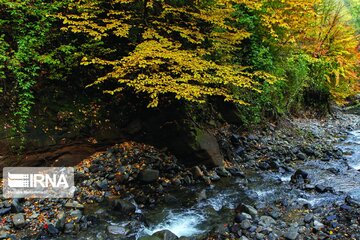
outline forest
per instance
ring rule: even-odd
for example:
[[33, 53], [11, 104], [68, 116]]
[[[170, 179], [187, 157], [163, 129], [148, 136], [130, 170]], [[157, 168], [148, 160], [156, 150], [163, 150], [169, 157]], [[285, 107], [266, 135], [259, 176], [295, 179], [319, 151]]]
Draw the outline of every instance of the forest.
[[360, 239], [360, 165], [359, 161], [360, 51], [360, 0], [73, 0], [0, 0], [0, 166], [5, 167], [74, 167], [76, 190], [72, 199], [26, 198], [0, 199], [0, 238], [15, 239], [151, 239], [157, 240], [190, 239]]

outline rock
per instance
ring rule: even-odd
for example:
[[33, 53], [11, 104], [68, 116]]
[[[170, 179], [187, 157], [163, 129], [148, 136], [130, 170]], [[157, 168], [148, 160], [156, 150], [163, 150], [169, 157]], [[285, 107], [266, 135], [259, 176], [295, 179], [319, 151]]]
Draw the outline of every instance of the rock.
[[59, 234], [59, 230], [52, 224], [49, 224], [48, 227], [47, 231], [53, 236], [55, 236]]
[[60, 211], [57, 216], [57, 220], [55, 222], [55, 227], [58, 229], [63, 229], [65, 224], [66, 216], [64, 211]]
[[262, 162], [258, 163], [258, 165], [259, 169], [264, 170], [268, 170], [272, 167], [268, 164], [270, 163], [265, 162]]
[[19, 213], [14, 215], [13, 215], [12, 219], [13, 223], [14, 224], [16, 228], [20, 228], [24, 226], [25, 226], [26, 222], [25, 221], [25, 215], [23, 213]]
[[240, 224], [241, 228], [245, 230], [249, 229], [251, 226], [251, 222], [250, 221], [246, 219], [247, 220], [243, 220]]
[[249, 214], [245, 213], [240, 213], [236, 214], [236, 215], [234, 219], [234, 221], [238, 223], [243, 222], [241, 221], [248, 219], [246, 220], [251, 220], [252, 218], [253, 217]]
[[296, 240], [298, 238], [299, 234], [298, 232], [299, 228], [294, 226], [291, 226], [285, 234], [284, 237], [289, 240]]
[[14, 212], [19, 213], [24, 211], [23, 207], [22, 207], [19, 199], [15, 198], [15, 200], [14, 198], [11, 204], [11, 206], [14, 210]]
[[199, 193], [197, 193], [197, 200], [198, 202], [205, 201], [207, 199], [206, 190], [204, 189]]
[[256, 238], [257, 240], [261, 240], [265, 239], [265, 235], [262, 233], [256, 233]]
[[258, 213], [256, 209], [253, 207], [249, 205], [243, 204], [239, 204], [237, 208], [236, 207], [236, 212], [241, 213], [243, 212], [246, 213], [250, 214], [252, 217], [256, 217]]
[[322, 184], [319, 184], [315, 185], [315, 190], [320, 193], [324, 193], [327, 192], [327, 187]]
[[129, 230], [124, 227], [120, 226], [112, 225], [114, 226], [109, 226], [108, 225], [107, 230], [110, 234], [117, 235], [122, 235], [120, 236], [125, 237], [129, 232]]
[[219, 146], [217, 141], [215, 137], [205, 131], [200, 130], [200, 132], [198, 129], [196, 138], [198, 145], [199, 150], [196, 155], [200, 158], [208, 158], [208, 159], [207, 163], [212, 166], [222, 166], [224, 165], [223, 158], [222, 154], [221, 154]]
[[164, 202], [171, 205], [174, 204], [178, 204], [179, 202], [179, 200], [174, 196], [170, 194], [166, 194], [164, 197]]
[[310, 213], [308, 215], [307, 213], [304, 217], [304, 221], [305, 223], [309, 223], [314, 219], [314, 215]]
[[194, 168], [193, 166], [192, 173], [193, 171], [193, 176], [196, 178], [201, 178], [205, 175], [204, 174], [200, 168], [199, 166], [195, 166]]
[[161, 240], [159, 237], [155, 236], [143, 236], [139, 238], [137, 239], [139, 240]]
[[291, 176], [291, 182], [295, 184], [297, 183], [306, 182], [307, 179], [308, 181], [308, 177], [309, 175], [306, 171], [299, 169]]
[[111, 201], [111, 206], [113, 210], [123, 212], [121, 213], [127, 214], [131, 214], [135, 213], [136, 207], [132, 203], [125, 200], [119, 199], [114, 199], [116, 200]]
[[11, 208], [12, 207], [7, 207], [9, 208], [1, 208], [0, 211], [0, 216], [1, 216], [9, 212], [10, 212]]
[[314, 229], [319, 230], [323, 229], [324, 228], [324, 224], [323, 224], [319, 221], [318, 220], [314, 220]]
[[231, 174], [223, 167], [219, 167], [215, 168], [216, 173], [220, 176], [223, 177], [231, 177]]
[[335, 215], [329, 215], [331, 216], [327, 216], [326, 219], [326, 220], [330, 222], [331, 221], [333, 221], [337, 219], [337, 216]]
[[65, 224], [64, 229], [64, 233], [68, 233], [69, 234], [70, 232], [71, 234], [74, 229], [74, 223], [73, 222], [69, 222]]
[[246, 236], [242, 236], [238, 239], [241, 240], [249, 240]]
[[150, 169], [145, 169], [140, 172], [139, 177], [140, 181], [147, 183], [149, 183], [157, 181], [159, 177], [159, 172], [158, 170]]
[[105, 179], [101, 181], [97, 181], [96, 184], [96, 186], [101, 190], [106, 190], [108, 187], [108, 181]]
[[70, 212], [70, 216], [72, 217], [75, 222], [79, 222], [82, 216], [83, 216], [81, 210], [77, 209], [75, 210], [74, 210]]
[[297, 156], [299, 160], [304, 160], [302, 161], [306, 160], [307, 156], [302, 152], [301, 152], [297, 153], [296, 157]]
[[260, 225], [265, 227], [269, 227], [275, 224], [276, 224], [276, 222], [272, 217], [268, 216], [261, 216], [260, 219], [259, 225], [260, 223]]
[[237, 177], [245, 178], [245, 174], [242, 172], [241, 172], [239, 168], [235, 167], [228, 167], [230, 168], [226, 168], [228, 172], [230, 172], [231, 175]]
[[81, 204], [76, 201], [68, 201], [65, 205], [65, 207], [70, 208], [74, 208], [83, 209], [84, 207], [85, 206]]
[[163, 231], [159, 231], [153, 234], [152, 236], [155, 236], [161, 239], [162, 240], [175, 240], [179, 238], [175, 235], [175, 234], [168, 230], [161, 230]]

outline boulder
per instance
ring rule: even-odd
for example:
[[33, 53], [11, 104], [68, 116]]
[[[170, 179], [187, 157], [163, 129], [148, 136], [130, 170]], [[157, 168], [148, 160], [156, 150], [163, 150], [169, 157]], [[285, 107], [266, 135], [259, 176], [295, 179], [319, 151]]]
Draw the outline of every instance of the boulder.
[[168, 230], [162, 230], [157, 232], [152, 235], [153, 236], [157, 237], [162, 240], [175, 240], [179, 238], [175, 235], [175, 234]]
[[12, 219], [13, 223], [16, 228], [20, 228], [24, 226], [25, 226], [26, 222], [25, 221], [25, 217], [23, 213], [20, 213], [13, 215]]
[[130, 202], [125, 200], [119, 199], [115, 199], [110, 202], [112, 210], [118, 211], [123, 213], [126, 214], [130, 214], [135, 213], [136, 207]]
[[140, 172], [139, 177], [140, 181], [141, 181], [145, 183], [149, 183], [157, 181], [157, 180], [159, 177], [159, 171], [154, 169], [145, 169]]

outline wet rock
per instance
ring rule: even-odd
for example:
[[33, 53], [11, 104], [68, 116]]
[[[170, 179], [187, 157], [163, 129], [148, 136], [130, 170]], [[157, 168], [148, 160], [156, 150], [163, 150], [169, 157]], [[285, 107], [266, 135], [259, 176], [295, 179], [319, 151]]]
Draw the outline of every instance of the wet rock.
[[268, 164], [270, 163], [264, 162], [260, 162], [258, 165], [259, 169], [264, 170], [268, 170], [272, 167]]
[[241, 172], [239, 168], [235, 167], [229, 167], [231, 168], [226, 168], [228, 172], [230, 172], [231, 175], [237, 177], [245, 178], [245, 175], [242, 171]]
[[345, 202], [349, 205], [355, 207], [360, 207], [360, 201], [358, 200], [353, 198], [352, 196], [348, 195], [347, 197], [346, 195]]
[[327, 216], [326, 219], [326, 220], [330, 222], [331, 221], [333, 221], [337, 219], [337, 216], [335, 215], [329, 215], [331, 216]]
[[319, 230], [323, 229], [324, 228], [324, 224], [317, 220], [314, 220], [314, 229]]
[[152, 236], [155, 236], [162, 240], [175, 240], [179, 238], [175, 235], [175, 234], [168, 230], [161, 230], [163, 231], [159, 231], [153, 234]]
[[129, 230], [124, 227], [120, 226], [112, 225], [107, 227], [107, 231], [111, 234], [116, 235], [119, 237], [125, 237], [129, 232]]
[[220, 176], [223, 177], [231, 177], [231, 174], [223, 167], [219, 167], [215, 168], [216, 173]]
[[25, 220], [25, 215], [23, 213], [20, 213], [13, 215], [12, 220], [15, 227], [18, 228], [24, 227], [26, 223]]
[[246, 213], [250, 214], [252, 217], [256, 217], [258, 214], [257, 210], [253, 207], [249, 205], [244, 204], [240, 204], [236, 209], [236, 212], [241, 213], [243, 212]]
[[318, 184], [316, 185], [315, 186], [315, 190], [320, 193], [331, 192], [332, 190], [332, 188], [330, 187], [326, 187], [326, 186], [322, 184]]
[[247, 220], [243, 220], [240, 224], [241, 228], [245, 230], [249, 229], [251, 226], [251, 222], [250, 221], [246, 219]]
[[308, 179], [309, 174], [306, 171], [299, 169], [291, 176], [291, 182], [295, 184], [302, 183], [306, 182]]
[[158, 237], [156, 236], [143, 236], [138, 239], [139, 240], [162, 240]]
[[11, 208], [12, 207], [7, 207], [9, 208], [1, 208], [0, 211], [0, 216], [1, 216], [10, 212]]
[[249, 214], [245, 213], [240, 213], [236, 214], [236, 215], [234, 219], [235, 222], [239, 223], [243, 221], [244, 220], [251, 220], [252, 218], [253, 217]]
[[307, 213], [304, 217], [304, 221], [305, 223], [309, 223], [312, 222], [313, 218], [314, 220], [314, 215], [310, 213], [308, 215]]
[[242, 236], [238, 239], [241, 240], [249, 240], [246, 236]]
[[158, 170], [150, 169], [145, 169], [140, 172], [139, 177], [140, 181], [147, 183], [156, 182], [159, 177], [159, 172]]
[[276, 222], [272, 217], [268, 216], [261, 216], [260, 219], [259, 225], [260, 223], [260, 225], [265, 227], [269, 227], [275, 224], [276, 224]]
[[164, 197], [164, 202], [170, 205], [177, 204], [179, 203], [179, 200], [174, 196], [170, 194], [166, 194]]
[[295, 226], [291, 226], [288, 230], [284, 235], [285, 238], [289, 240], [295, 240], [297, 239], [299, 235], [298, 230], [299, 232], [299, 228]]
[[125, 200], [119, 199], [115, 199], [111, 201], [111, 208], [116, 211], [119, 211], [126, 214], [131, 214], [135, 212], [136, 208], [132, 203]]
[[197, 195], [197, 200], [198, 202], [205, 201], [207, 199], [206, 190], [204, 189], [199, 193]]
[[303, 161], [307, 159], [307, 156], [302, 152], [301, 152], [297, 153], [296, 157], [297, 156], [299, 160], [303, 160]]

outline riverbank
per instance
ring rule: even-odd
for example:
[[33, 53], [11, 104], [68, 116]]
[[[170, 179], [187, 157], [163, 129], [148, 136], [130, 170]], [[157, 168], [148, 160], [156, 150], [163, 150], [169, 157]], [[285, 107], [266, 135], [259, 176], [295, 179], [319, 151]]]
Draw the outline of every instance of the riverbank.
[[[211, 168], [201, 165], [191, 167], [182, 165], [173, 155], [164, 149], [160, 150], [148, 145], [135, 142], [126, 142], [114, 146], [106, 151], [97, 153], [79, 163], [76, 168], [76, 198], [72, 200], [3, 200], [0, 214], [2, 218], [1, 237], [17, 239], [50, 239], [54, 238], [69, 239], [117, 239], [121, 238], [166, 239], [175, 239], [174, 235], [169, 232], [155, 232], [168, 229], [179, 236], [201, 239], [213, 238], [218, 239], [277, 239], [281, 238], [294, 239], [359, 239], [359, 217], [360, 190], [359, 173], [350, 157], [356, 153], [350, 149], [358, 146], [356, 135], [351, 138], [349, 132], [359, 129], [359, 116], [339, 112], [330, 119], [323, 120], [301, 119], [285, 120], [275, 125], [270, 124], [261, 129], [246, 133], [240, 131], [233, 126], [224, 125], [219, 130], [217, 136], [225, 161], [224, 167]], [[145, 237], [150, 234], [157, 236]]]

